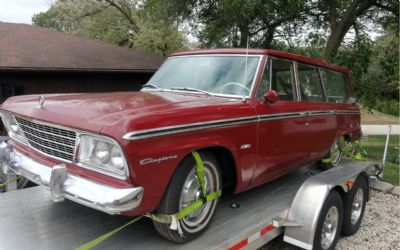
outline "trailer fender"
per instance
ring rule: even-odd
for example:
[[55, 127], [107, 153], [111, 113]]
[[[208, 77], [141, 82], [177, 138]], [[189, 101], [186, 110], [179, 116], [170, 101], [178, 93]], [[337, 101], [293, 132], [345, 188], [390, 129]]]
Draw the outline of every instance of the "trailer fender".
[[351, 189], [351, 185], [361, 173], [367, 177], [370, 172], [369, 167], [365, 167], [361, 162], [354, 162], [354, 167], [348, 168], [341, 166], [336, 167], [317, 175], [308, 178], [302, 185], [296, 194], [289, 211], [286, 219], [282, 226], [285, 226], [284, 241], [302, 248], [311, 250], [313, 247], [315, 232], [320, 213], [326, 199], [332, 189], [338, 188], [347, 193]]

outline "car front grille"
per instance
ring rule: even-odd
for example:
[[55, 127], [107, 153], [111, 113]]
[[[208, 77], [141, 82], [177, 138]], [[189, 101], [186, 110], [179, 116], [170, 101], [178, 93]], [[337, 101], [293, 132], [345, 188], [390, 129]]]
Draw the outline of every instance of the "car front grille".
[[15, 118], [28, 141], [29, 145], [33, 148], [50, 156], [52, 156], [69, 161], [72, 161], [74, 156], [75, 143], [76, 139], [76, 132], [70, 130], [64, 129], [59, 128], [54, 126], [41, 124], [17, 117]]

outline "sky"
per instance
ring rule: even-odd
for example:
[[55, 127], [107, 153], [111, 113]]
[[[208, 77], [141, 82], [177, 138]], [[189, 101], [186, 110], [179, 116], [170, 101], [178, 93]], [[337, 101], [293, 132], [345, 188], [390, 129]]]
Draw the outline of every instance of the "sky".
[[34, 14], [48, 10], [51, 4], [52, 0], [0, 0], [0, 21], [4, 22], [19, 23], [23, 23], [32, 24], [31, 19]]

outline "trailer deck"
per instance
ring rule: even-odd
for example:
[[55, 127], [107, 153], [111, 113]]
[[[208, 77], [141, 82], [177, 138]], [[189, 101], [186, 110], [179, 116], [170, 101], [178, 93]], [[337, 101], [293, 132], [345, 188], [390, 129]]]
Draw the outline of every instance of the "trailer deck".
[[[263, 245], [283, 232], [283, 227], [276, 228], [272, 226], [273, 220], [286, 215], [297, 192], [307, 178], [320, 172], [313, 166], [308, 166], [278, 179], [270, 183], [239, 195], [224, 194], [217, 208], [216, 215], [208, 230], [195, 240], [183, 245], [178, 245], [165, 240], [159, 236], [153, 228], [152, 222], [149, 218], [144, 218], [126, 228], [94, 248], [97, 249], [234, 249], [241, 244], [252, 250]], [[112, 216], [69, 201], [54, 203], [47, 189], [39, 186], [0, 194], [0, 249], [74, 249], [128, 222], [133, 218], [119, 216]], [[239, 208], [232, 208], [231, 203], [239, 204]], [[347, 161], [342, 165], [350, 165], [355, 163]]]

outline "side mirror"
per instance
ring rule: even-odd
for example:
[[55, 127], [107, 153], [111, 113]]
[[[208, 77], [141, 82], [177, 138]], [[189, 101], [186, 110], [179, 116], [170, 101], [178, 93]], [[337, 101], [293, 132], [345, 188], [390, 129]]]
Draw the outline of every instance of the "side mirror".
[[270, 104], [274, 103], [279, 100], [279, 96], [277, 92], [273, 90], [271, 90], [267, 92], [264, 95], [264, 103], [272, 103]]

